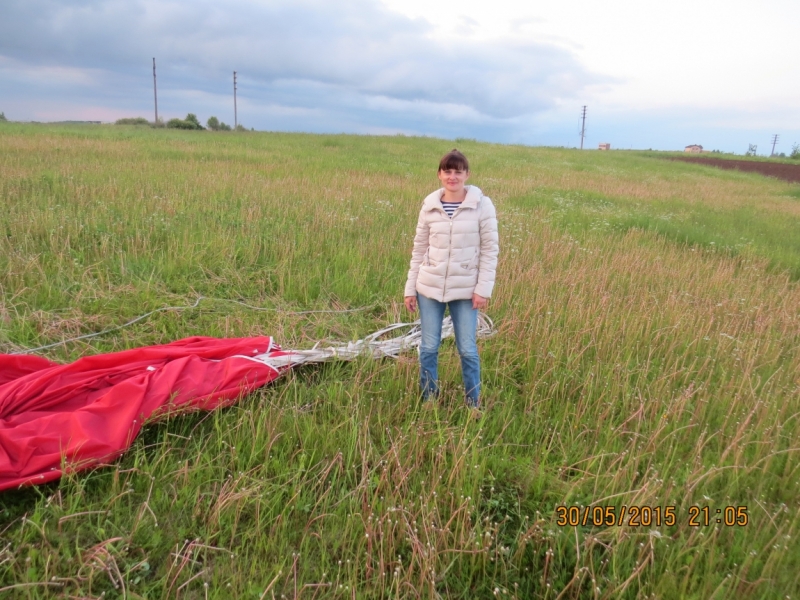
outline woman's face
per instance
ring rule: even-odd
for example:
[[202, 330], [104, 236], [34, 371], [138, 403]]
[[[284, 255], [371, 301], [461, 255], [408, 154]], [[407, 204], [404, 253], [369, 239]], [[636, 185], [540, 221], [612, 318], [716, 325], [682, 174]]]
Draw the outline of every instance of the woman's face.
[[438, 177], [444, 188], [451, 193], [457, 193], [464, 190], [465, 183], [469, 176], [469, 172], [467, 171], [455, 169], [448, 169], [438, 171]]

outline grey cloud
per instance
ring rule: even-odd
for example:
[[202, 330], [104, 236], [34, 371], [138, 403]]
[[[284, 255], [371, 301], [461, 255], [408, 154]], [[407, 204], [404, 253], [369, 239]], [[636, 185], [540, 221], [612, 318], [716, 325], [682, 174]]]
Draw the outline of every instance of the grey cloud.
[[65, 65], [104, 69], [115, 72], [141, 73], [155, 55], [161, 69], [171, 69], [174, 76], [202, 89], [211, 90], [203, 81], [237, 69], [244, 77], [271, 91], [282, 81], [314, 83], [341, 93], [427, 103], [464, 105], [492, 119], [506, 119], [542, 111], [563, 100], [575, 97], [587, 86], [601, 81], [599, 77], [588, 73], [568, 51], [544, 43], [512, 41], [485, 42], [466, 37], [449, 43], [432, 38], [430, 24], [395, 14], [374, 0], [312, 0], [260, 2], [241, 0], [226, 2], [178, 0], [30, 0], [5, 7], [0, 25], [0, 54], [24, 63], [43, 65]]

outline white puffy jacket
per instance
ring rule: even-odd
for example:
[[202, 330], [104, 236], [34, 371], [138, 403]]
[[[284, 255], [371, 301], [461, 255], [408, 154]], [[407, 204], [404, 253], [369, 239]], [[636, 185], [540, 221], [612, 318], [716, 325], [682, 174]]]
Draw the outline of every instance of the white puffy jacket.
[[490, 199], [476, 186], [466, 186], [467, 196], [450, 219], [440, 203], [445, 190], [440, 189], [430, 194], [424, 201], [419, 217], [404, 296], [414, 296], [418, 292], [423, 296], [443, 302], [462, 299], [471, 299], [474, 293], [486, 298], [490, 297], [494, 286], [497, 260], [499, 250], [497, 220], [495, 208]]

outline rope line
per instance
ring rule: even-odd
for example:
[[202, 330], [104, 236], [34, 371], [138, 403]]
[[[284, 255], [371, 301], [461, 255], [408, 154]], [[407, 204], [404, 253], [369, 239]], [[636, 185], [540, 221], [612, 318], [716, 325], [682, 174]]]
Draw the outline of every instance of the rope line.
[[[352, 360], [360, 356], [364, 356], [377, 359], [385, 357], [397, 358], [402, 351], [421, 348], [422, 334], [420, 320], [409, 323], [397, 323], [375, 332], [360, 340], [318, 349], [319, 343], [310, 350], [286, 350], [286, 355], [272, 356], [268, 353], [251, 356], [240, 357], [263, 363], [277, 370], [309, 363], [319, 363], [331, 360]], [[477, 338], [488, 338], [496, 333], [492, 320], [486, 315], [479, 312], [476, 335]], [[455, 336], [451, 317], [447, 316], [443, 321], [441, 340]], [[380, 341], [380, 337], [387, 333], [405, 327], [411, 327], [410, 331], [404, 335]]]
[[148, 312], [120, 325], [108, 328], [98, 332], [83, 335], [34, 348], [11, 352], [11, 355], [33, 353], [77, 341], [92, 338], [126, 328], [154, 314], [171, 310], [187, 310], [197, 308], [202, 300], [234, 303], [256, 311], [278, 312], [289, 315], [297, 315], [327, 313], [351, 313], [366, 310], [375, 306], [375, 304], [352, 309], [332, 310], [333, 309], [321, 310], [291, 311], [275, 308], [257, 307], [238, 300], [199, 296], [193, 305], [162, 307]]

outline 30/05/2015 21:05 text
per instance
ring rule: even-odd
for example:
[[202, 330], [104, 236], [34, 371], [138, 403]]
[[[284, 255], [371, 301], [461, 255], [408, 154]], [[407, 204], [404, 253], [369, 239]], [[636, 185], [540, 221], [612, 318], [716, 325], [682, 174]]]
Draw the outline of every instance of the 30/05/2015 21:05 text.
[[[569, 526], [583, 526], [606, 527], [626, 525], [631, 527], [674, 526], [678, 524], [677, 506], [630, 506], [624, 505], [620, 507], [604, 506], [556, 506], [556, 525], [564, 527]], [[716, 525], [745, 527], [749, 521], [747, 506], [726, 506], [722, 508], [713, 509], [707, 506], [694, 506], [689, 506], [686, 524], [693, 527]]]

